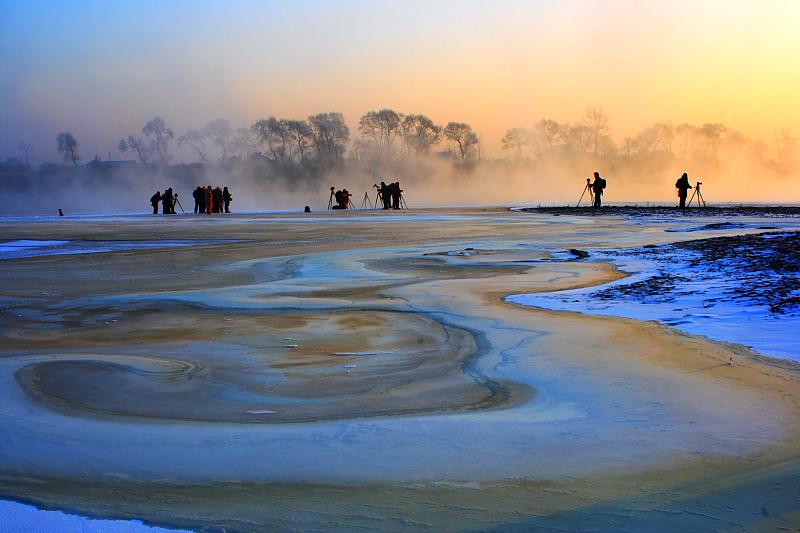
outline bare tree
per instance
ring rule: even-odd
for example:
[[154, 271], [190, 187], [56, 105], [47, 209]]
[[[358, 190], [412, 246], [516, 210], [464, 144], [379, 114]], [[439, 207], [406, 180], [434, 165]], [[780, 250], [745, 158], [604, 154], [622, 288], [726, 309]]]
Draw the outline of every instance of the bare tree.
[[63, 132], [58, 134], [57, 139], [57, 148], [59, 152], [63, 154], [65, 161], [72, 161], [73, 166], [77, 167], [77, 161], [80, 160], [79, 149], [79, 144], [75, 137], [69, 132]]
[[568, 138], [568, 128], [551, 119], [541, 119], [534, 125], [533, 132], [533, 141], [535, 142], [539, 152], [550, 150], [557, 144], [566, 142]]
[[253, 130], [250, 128], [237, 128], [233, 136], [231, 144], [232, 148], [236, 155], [245, 158], [249, 157], [256, 150], [257, 142]]
[[579, 149], [584, 153], [588, 152], [592, 146], [593, 132], [588, 126], [582, 125], [575, 125], [569, 129], [568, 137], [571, 144]]
[[443, 129], [443, 136], [452, 142], [458, 150], [462, 163], [467, 163], [477, 156], [479, 145], [479, 141], [478, 137], [473, 131], [470, 125], [452, 121]]
[[256, 137], [257, 141], [265, 145], [274, 160], [278, 161], [284, 159], [292, 137], [290, 133], [286, 128], [286, 121], [277, 119], [274, 116], [267, 119], [260, 119], [251, 127]]
[[178, 139], [179, 146], [183, 145], [187, 145], [197, 153], [201, 161], [208, 164], [210, 162], [205, 155], [207, 150], [205, 142], [206, 136], [199, 131], [193, 129], [188, 131]]
[[220, 147], [222, 151], [221, 159], [224, 161], [228, 156], [228, 144], [229, 146], [233, 134], [233, 130], [228, 120], [220, 118], [209, 122], [204, 126], [202, 133], [207, 137], [212, 139], [213, 144]]
[[306, 158], [306, 154], [313, 144], [313, 134], [311, 128], [307, 122], [302, 120], [286, 120], [286, 129], [292, 141], [292, 145], [298, 150], [295, 152], [299, 157], [301, 162]]
[[692, 153], [694, 148], [693, 141], [695, 135], [696, 127], [687, 123], [682, 123], [675, 127], [675, 133], [682, 142], [681, 156], [685, 158]]
[[672, 153], [672, 146], [675, 136], [675, 129], [671, 123], [667, 122], [657, 123], [654, 126], [659, 135], [656, 144], [656, 148], [668, 152]]
[[346, 144], [349, 140], [350, 136], [350, 131], [341, 113], [332, 112], [330, 113], [322, 113], [312, 116], [308, 119], [315, 148], [319, 157], [331, 164], [343, 160]]
[[601, 151], [600, 148], [607, 143], [607, 139], [602, 138], [609, 132], [608, 117], [600, 107], [594, 106], [589, 106], [586, 110], [582, 125], [586, 127], [591, 134], [590, 138], [591, 144], [590, 146], [595, 154]]
[[25, 159], [26, 166], [31, 164], [30, 156], [34, 149], [34, 147], [28, 143], [23, 141], [18, 144], [17, 148], [22, 152]]
[[531, 133], [528, 129], [520, 127], [509, 128], [501, 141], [503, 150], [509, 150], [513, 151], [514, 157], [514, 162], [519, 161], [524, 147], [530, 144], [531, 140]]
[[393, 140], [401, 133], [401, 116], [395, 111], [388, 109], [384, 109], [379, 111], [371, 111], [362, 116], [359, 122], [359, 129], [364, 136], [372, 138], [378, 146], [390, 152]]
[[125, 152], [129, 150], [132, 150], [136, 152], [139, 159], [143, 164], [147, 164], [155, 151], [155, 141], [151, 140], [149, 143], [138, 137], [130, 135], [125, 139], [121, 139], [119, 142], [118, 147], [120, 151]]
[[791, 129], [787, 127], [782, 127], [774, 132], [778, 156], [778, 160], [781, 166], [785, 168], [789, 168], [793, 166], [797, 160], [797, 139], [792, 133]]
[[419, 157], [429, 152], [431, 147], [441, 141], [442, 128], [434, 123], [428, 116], [412, 114], [404, 116], [401, 127], [405, 145]]
[[164, 120], [159, 117], [156, 117], [151, 120], [143, 127], [142, 132], [149, 137], [153, 136], [155, 141], [155, 149], [159, 157], [164, 163], [168, 163], [169, 154], [168, 153], [168, 141], [174, 137], [172, 130], [167, 126]]

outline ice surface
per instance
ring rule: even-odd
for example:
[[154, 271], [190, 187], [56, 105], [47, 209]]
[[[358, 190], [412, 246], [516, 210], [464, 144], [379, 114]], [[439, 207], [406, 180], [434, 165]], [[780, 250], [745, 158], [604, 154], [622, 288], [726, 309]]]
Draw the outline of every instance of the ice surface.
[[[554, 310], [601, 315], [610, 315], [645, 321], [656, 321], [688, 333], [705, 336], [710, 339], [740, 344], [772, 357], [791, 359], [800, 362], [800, 313], [775, 314], [766, 303], [746, 301], [734, 294], [739, 282], [735, 274], [736, 266], [719, 260], [712, 265], [691, 262], [691, 253], [687, 252], [684, 261], [647, 261], [635, 256], [594, 254], [593, 260], [613, 263], [630, 277], [600, 286], [546, 293], [510, 295], [507, 300], [511, 302]], [[678, 280], [675, 290], [665, 293], [664, 297], [644, 297], [640, 294], [625, 296], [623, 291], [615, 291], [613, 297], [603, 297], [603, 289], [625, 287], [657, 277], [667, 280]], [[785, 233], [764, 235], [768, 240], [789, 235]], [[762, 277], [770, 272], [761, 272]]]
[[50, 511], [40, 510], [32, 506], [10, 501], [0, 500], [0, 515], [2, 522], [0, 529], [3, 533], [192, 533], [186, 530], [168, 529], [145, 525], [140, 521], [133, 521], [94, 519], [68, 514], [58, 511]]

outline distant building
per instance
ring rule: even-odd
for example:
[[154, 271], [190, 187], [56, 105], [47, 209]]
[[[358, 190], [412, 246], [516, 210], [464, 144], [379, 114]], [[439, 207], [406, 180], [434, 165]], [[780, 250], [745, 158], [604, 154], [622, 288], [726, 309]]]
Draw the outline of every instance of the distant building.
[[15, 157], [7, 158], [6, 162], [0, 163], [0, 174], [9, 176], [12, 175], [25, 175], [31, 173], [32, 170], [29, 164], [22, 161]]
[[109, 160], [104, 161], [97, 157], [85, 164], [85, 167], [93, 170], [104, 171], [110, 171], [133, 167], [137, 164], [135, 160], [121, 160], [117, 161]]

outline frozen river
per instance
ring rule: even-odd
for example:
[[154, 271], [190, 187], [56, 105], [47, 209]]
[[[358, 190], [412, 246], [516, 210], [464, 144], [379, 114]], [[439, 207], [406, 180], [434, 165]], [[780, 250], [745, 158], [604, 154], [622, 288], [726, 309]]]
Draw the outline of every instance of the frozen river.
[[[762, 220], [750, 220], [733, 228], [680, 232], [698, 221], [551, 217], [497, 210], [393, 215], [237, 217], [191, 224], [192, 217], [20, 222], [12, 224], [0, 249], [5, 329], [0, 372], [2, 491], [9, 498], [91, 516], [135, 518], [149, 523], [195, 530], [211, 526], [233, 531], [345, 530], [461, 530], [599, 523], [609, 516], [628, 524], [652, 525], [665, 508], [678, 513], [677, 524], [718, 527], [717, 518], [699, 519], [664, 495], [646, 503], [640, 498], [689, 486], [698, 475], [729, 475], [743, 458], [761, 457], [761, 469], [785, 460], [797, 427], [797, 403], [785, 400], [785, 380], [797, 379], [797, 367], [769, 365], [781, 376], [764, 375], [756, 341], [731, 337], [688, 303], [671, 304], [685, 320], [674, 327], [703, 323], [706, 339], [663, 326], [675, 317], [661, 310], [644, 316], [631, 300], [600, 306], [587, 294], [601, 286], [639, 280], [653, 272], [654, 264], [606, 258], [603, 253], [684, 240], [764, 232]], [[777, 320], [762, 313], [785, 353], [796, 353], [793, 317]], [[797, 220], [770, 220], [773, 231], [795, 232]], [[761, 478], [744, 476], [737, 490], [758, 491]], [[699, 491], [691, 506], [717, 506], [710, 493]], [[749, 508], [733, 506], [730, 518], [749, 524]], [[775, 500], [778, 508], [797, 496], [795, 484]], [[637, 318], [632, 320], [586, 315], [586, 311]], [[569, 250], [590, 250], [588, 260]]]

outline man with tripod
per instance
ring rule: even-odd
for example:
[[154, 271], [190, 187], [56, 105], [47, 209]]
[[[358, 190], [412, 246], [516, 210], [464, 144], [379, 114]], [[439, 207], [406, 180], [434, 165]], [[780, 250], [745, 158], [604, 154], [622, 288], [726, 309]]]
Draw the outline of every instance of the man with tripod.
[[606, 187], [607, 183], [604, 178], [600, 177], [599, 172], [594, 172], [594, 180], [591, 184], [592, 191], [594, 195], [594, 200], [593, 207], [601, 207], [602, 199], [603, 192]]
[[686, 209], [686, 201], [688, 190], [693, 188], [689, 181], [687, 173], [683, 173], [683, 175], [676, 181], [675, 186], [678, 190], [679, 204], [680, 209]]

